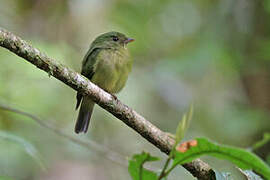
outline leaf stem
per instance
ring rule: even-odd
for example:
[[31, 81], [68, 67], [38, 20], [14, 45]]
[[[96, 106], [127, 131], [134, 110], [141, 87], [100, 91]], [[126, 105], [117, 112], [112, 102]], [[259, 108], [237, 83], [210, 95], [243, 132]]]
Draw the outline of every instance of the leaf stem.
[[169, 164], [173, 157], [175, 150], [176, 147], [178, 143], [176, 140], [175, 143], [172, 148], [172, 150], [171, 150], [169, 155], [162, 170], [158, 179], [159, 180], [163, 179], [162, 178], [167, 176], [168, 174], [165, 172]]
[[268, 132], [269, 133], [264, 133], [263, 139], [254, 144], [251, 148], [251, 151], [254, 151], [260, 148], [266, 144], [270, 141], [270, 133]]
[[163, 177], [166, 177], [178, 164], [179, 163], [175, 163], [175, 165], [174, 163], [170, 169], [169, 167], [169, 170], [165, 172], [164, 173]]
[[164, 174], [165, 176], [165, 172], [172, 158], [170, 155], [167, 159], [165, 164], [158, 179], [159, 180], [161, 180], [164, 176], [165, 178]]

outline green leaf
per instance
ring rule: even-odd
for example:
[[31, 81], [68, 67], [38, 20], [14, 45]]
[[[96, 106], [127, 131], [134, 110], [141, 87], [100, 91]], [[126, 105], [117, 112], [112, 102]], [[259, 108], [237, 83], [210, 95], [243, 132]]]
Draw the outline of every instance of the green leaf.
[[26, 152], [28, 154], [38, 163], [43, 170], [45, 170], [46, 169], [41, 157], [39, 153], [35, 147], [30, 143], [24, 139], [20, 137], [4, 131], [0, 131], [0, 138], [14, 142], [22, 146]]
[[252, 171], [250, 170], [243, 170], [239, 168], [237, 169], [245, 176], [246, 180], [263, 180], [263, 179]]
[[183, 115], [182, 119], [179, 123], [176, 130], [175, 142], [176, 146], [183, 138], [188, 128], [192, 118], [193, 112], [193, 105], [191, 105], [189, 109], [189, 112], [188, 113]]
[[257, 149], [258, 149], [266, 144], [270, 141], [270, 133], [264, 133], [263, 139], [259, 141], [252, 146], [252, 151], [256, 150]]
[[158, 157], [154, 157], [152, 156], [148, 153], [142, 152], [141, 154], [137, 154], [133, 156], [131, 160], [129, 160], [129, 163], [128, 170], [133, 180], [157, 180], [158, 178], [157, 174], [151, 171], [144, 168], [143, 167], [144, 163], [147, 162], [152, 161], [156, 161], [160, 159]]
[[203, 155], [210, 155], [219, 158], [228, 160], [235, 164], [239, 167], [245, 170], [250, 169], [251, 169], [258, 173], [262, 175], [267, 179], [270, 179], [270, 169], [268, 165], [257, 156], [254, 154], [241, 148], [231, 147], [210, 142], [210, 141], [204, 138], [197, 138], [197, 145], [189, 148], [186, 152], [182, 153], [177, 151], [175, 153], [174, 165], [178, 164], [182, 164], [190, 162], [195, 159]]
[[231, 173], [225, 172], [220, 172], [216, 170], [214, 170], [215, 174], [216, 180], [233, 180], [230, 174]]

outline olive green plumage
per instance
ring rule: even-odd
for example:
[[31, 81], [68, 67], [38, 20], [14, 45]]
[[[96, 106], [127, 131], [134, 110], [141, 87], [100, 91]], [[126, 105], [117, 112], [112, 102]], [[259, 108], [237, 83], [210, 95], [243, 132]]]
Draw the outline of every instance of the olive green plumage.
[[[134, 40], [130, 38], [127, 38], [124, 34], [117, 32], [108, 32], [97, 37], [92, 43], [88, 51], [83, 60], [82, 65], [82, 69], [81, 74], [86, 77], [101, 88], [110, 93], [117, 93], [124, 87], [127, 80], [132, 67], [132, 60], [126, 47], [128, 43]], [[75, 128], [75, 132], [78, 133], [82, 132], [86, 133], [89, 125], [89, 123], [94, 106], [94, 102], [87, 96], [82, 96], [78, 91], [77, 96], [77, 102], [76, 109], [81, 105], [78, 117]]]

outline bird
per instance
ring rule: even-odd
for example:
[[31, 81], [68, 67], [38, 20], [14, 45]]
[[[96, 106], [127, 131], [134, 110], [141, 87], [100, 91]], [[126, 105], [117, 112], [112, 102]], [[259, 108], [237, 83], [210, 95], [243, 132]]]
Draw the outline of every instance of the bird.
[[[107, 92], [112, 94], [115, 98], [115, 94], [121, 91], [125, 85], [128, 78], [128, 76], [132, 69], [133, 61], [127, 48], [127, 44], [134, 41], [134, 39], [128, 37], [122, 33], [114, 31], [111, 31], [100, 35], [92, 42], [88, 51], [83, 59], [82, 64], [81, 74], [87, 78], [92, 82]], [[78, 116], [75, 127], [75, 133], [86, 133], [88, 129], [91, 117], [95, 103], [90, 97], [79, 92], [77, 92], [76, 100], [77, 98], [76, 110], [80, 107]]]

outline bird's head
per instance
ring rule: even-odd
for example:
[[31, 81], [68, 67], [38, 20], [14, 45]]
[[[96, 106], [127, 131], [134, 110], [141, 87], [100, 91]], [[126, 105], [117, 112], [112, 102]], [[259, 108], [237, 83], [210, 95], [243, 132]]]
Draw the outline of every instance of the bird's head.
[[122, 48], [122, 47], [126, 48], [126, 45], [129, 43], [134, 41], [134, 39], [126, 37], [124, 34], [117, 32], [113, 32], [115, 31], [111, 32], [110, 32], [102, 34], [95, 39], [93, 43], [93, 45], [106, 48]]

